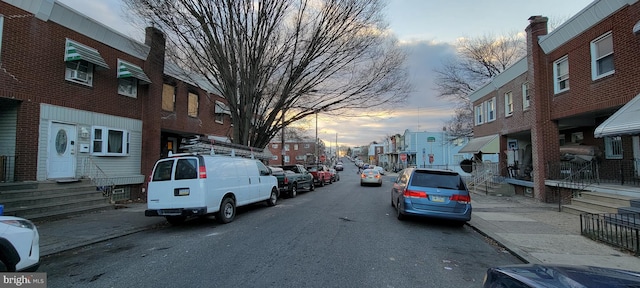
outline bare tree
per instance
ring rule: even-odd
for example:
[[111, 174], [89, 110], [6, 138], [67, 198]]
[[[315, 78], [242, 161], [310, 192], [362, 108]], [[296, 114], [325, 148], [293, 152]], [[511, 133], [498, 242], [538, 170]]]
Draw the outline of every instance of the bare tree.
[[405, 57], [394, 38], [387, 35], [381, 13], [383, 6], [379, 0], [144, 0], [124, 0], [129, 10], [163, 31], [167, 37], [167, 51], [174, 51], [168, 58], [194, 74], [204, 76], [211, 85], [218, 88], [228, 101], [233, 125], [233, 142], [253, 146], [264, 147], [285, 126], [318, 112], [336, 112], [354, 109], [369, 109], [404, 101], [409, 90], [404, 64]]
[[485, 35], [481, 37], [459, 40], [457, 44], [457, 56], [453, 59], [447, 59], [441, 68], [435, 70], [437, 76], [435, 81], [439, 95], [456, 103], [455, 115], [447, 123], [447, 129], [452, 138], [471, 135], [473, 126], [473, 108], [468, 96], [526, 55], [526, 40], [515, 32], [510, 35], [500, 36]]

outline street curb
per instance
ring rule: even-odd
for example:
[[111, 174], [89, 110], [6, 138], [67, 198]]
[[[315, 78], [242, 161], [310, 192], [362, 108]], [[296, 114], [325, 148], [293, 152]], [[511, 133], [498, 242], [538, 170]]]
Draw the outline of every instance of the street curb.
[[83, 247], [103, 242], [130, 235], [149, 230], [153, 229], [162, 224], [158, 223], [154, 224], [144, 227], [138, 228], [125, 232], [119, 234], [115, 234], [108, 236], [87, 240], [83, 242], [79, 243], [72, 244], [61, 249], [51, 249], [40, 251], [40, 257], [46, 257], [57, 254]]
[[526, 264], [542, 264], [542, 262], [536, 258], [530, 255], [526, 252], [510, 242], [495, 233], [491, 232], [490, 226], [493, 224], [481, 218], [476, 217], [467, 223], [470, 227], [482, 235], [491, 239], [497, 243], [511, 254], [518, 258]]

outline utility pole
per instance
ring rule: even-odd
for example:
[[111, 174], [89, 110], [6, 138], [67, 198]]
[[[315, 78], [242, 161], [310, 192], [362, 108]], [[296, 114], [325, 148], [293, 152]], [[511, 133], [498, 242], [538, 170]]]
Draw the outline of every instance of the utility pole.
[[314, 160], [314, 164], [318, 163], [318, 112], [316, 109], [315, 114], [315, 149]]
[[281, 165], [284, 166], [285, 164], [285, 163], [284, 159], [286, 154], [285, 151], [285, 133], [284, 116], [284, 112], [283, 110], [281, 117], [282, 128], [281, 133]]

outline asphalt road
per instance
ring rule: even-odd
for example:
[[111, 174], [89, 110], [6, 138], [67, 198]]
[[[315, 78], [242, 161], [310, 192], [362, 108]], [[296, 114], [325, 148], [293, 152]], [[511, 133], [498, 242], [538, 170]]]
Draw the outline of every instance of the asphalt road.
[[188, 221], [182, 226], [167, 226], [93, 245], [45, 258], [39, 271], [47, 273], [48, 287], [480, 287], [485, 270], [492, 266], [521, 263], [518, 259], [495, 245], [467, 226], [457, 227], [446, 222], [423, 219], [397, 220], [390, 204], [390, 186], [388, 178], [381, 187], [360, 187], [354, 164], [346, 163], [347, 167], [341, 174], [341, 180], [311, 192], [301, 192], [296, 198], [280, 200], [277, 206], [271, 207], [261, 204], [239, 209], [235, 221], [226, 225], [218, 224], [213, 217]]

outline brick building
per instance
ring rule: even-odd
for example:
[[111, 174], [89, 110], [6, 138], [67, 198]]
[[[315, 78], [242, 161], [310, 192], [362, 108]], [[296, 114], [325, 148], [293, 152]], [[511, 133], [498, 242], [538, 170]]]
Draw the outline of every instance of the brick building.
[[170, 151], [177, 152], [182, 139], [200, 135], [213, 135], [224, 141], [231, 135], [229, 114], [225, 99], [209, 84], [194, 78], [169, 63], [165, 63], [165, 36], [156, 29], [147, 27], [144, 44], [126, 37], [72, 9], [55, 1], [40, 0], [4, 1], [0, 3], [0, 156], [2, 160], [0, 181], [42, 181], [87, 178], [102, 180], [97, 185], [115, 185], [134, 197], [139, 196], [155, 161]]
[[[297, 164], [305, 164], [314, 162], [314, 156], [316, 152], [316, 147], [313, 139], [286, 140], [283, 148], [282, 142], [274, 139], [268, 144], [268, 149], [273, 156], [269, 161], [269, 165], [282, 165], [284, 157], [284, 165]], [[324, 146], [319, 146], [318, 151], [319, 155], [324, 155]], [[284, 155], [283, 153], [283, 149], [284, 147]]]
[[640, 119], [637, 115], [640, 91], [640, 58], [636, 57], [640, 49], [640, 2], [624, 0], [596, 0], [553, 31], [548, 32], [546, 17], [532, 16], [527, 27], [527, 56], [515, 64], [470, 96], [474, 106], [474, 138], [469, 144], [479, 148], [472, 152], [479, 152], [487, 143], [481, 141], [498, 141], [500, 149], [490, 152], [498, 154], [501, 174], [513, 176], [516, 180], [510, 182], [522, 193], [529, 193], [537, 199], [548, 201], [552, 198], [552, 188], [561, 180], [573, 175], [579, 169], [582, 176], [588, 174], [600, 182], [638, 185], [640, 157]]

